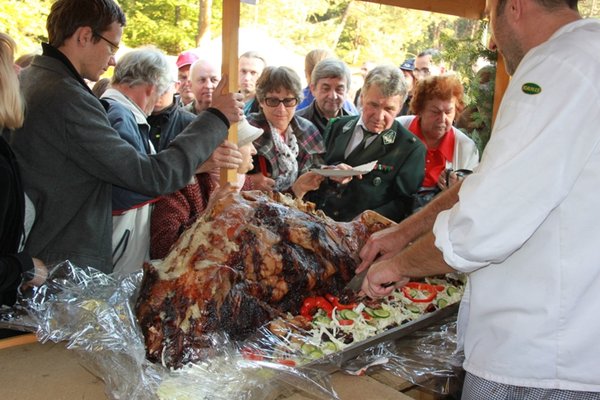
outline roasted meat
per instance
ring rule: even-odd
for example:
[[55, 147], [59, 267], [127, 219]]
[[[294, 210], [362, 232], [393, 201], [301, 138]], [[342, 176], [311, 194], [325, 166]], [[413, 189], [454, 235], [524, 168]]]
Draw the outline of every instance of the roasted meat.
[[136, 306], [136, 313], [144, 335], [148, 359], [176, 368], [204, 357], [210, 344], [208, 334], [215, 332], [226, 332], [232, 340], [244, 340], [264, 323], [288, 312], [297, 315], [305, 296], [338, 293], [351, 278], [359, 261], [358, 252], [370, 234], [389, 225], [390, 221], [373, 212], [367, 211], [351, 222], [342, 223], [334, 221], [312, 208], [310, 203], [294, 201], [283, 195], [251, 191], [230, 195], [218, 202], [184, 233], [163, 261], [144, 265], [144, 276]]

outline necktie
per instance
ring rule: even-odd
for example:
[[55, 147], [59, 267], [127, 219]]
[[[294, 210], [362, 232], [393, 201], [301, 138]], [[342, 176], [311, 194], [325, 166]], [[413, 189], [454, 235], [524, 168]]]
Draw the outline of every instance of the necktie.
[[366, 148], [368, 139], [372, 138], [374, 136], [378, 134], [373, 132], [368, 131], [363, 127], [361, 127], [361, 128], [363, 132], [363, 137], [359, 144], [354, 148], [348, 156], [347, 158], [349, 158], [355, 156], [361, 152]]

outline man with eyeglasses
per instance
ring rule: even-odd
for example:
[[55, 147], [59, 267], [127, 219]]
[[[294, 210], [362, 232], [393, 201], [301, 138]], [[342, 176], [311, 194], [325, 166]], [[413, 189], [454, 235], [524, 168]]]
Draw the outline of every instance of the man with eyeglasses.
[[445, 70], [441, 62], [441, 55], [439, 51], [435, 49], [427, 49], [417, 55], [414, 64], [413, 74], [416, 80], [422, 79], [431, 76], [436, 76], [444, 73]]
[[[37, 217], [25, 247], [32, 255], [50, 264], [68, 259], [77, 265], [94, 267], [105, 272], [112, 272], [112, 236], [111, 195], [113, 185], [149, 196], [170, 193], [185, 186], [196, 170], [226, 138], [230, 123], [239, 121], [244, 113], [240, 94], [221, 94], [221, 87], [213, 98], [213, 107], [204, 112], [162, 152], [154, 155], [140, 154], [111, 127], [103, 104], [90, 90], [84, 79], [95, 81], [111, 66], [115, 66], [115, 57], [125, 23], [125, 15], [114, 0], [57, 0], [52, 5], [47, 21], [49, 44], [43, 44], [43, 55], [35, 57], [31, 65], [21, 73], [21, 85], [27, 108], [24, 127], [14, 135], [12, 145], [20, 167], [25, 190], [35, 205]], [[222, 88], [228, 84], [224, 78]]]

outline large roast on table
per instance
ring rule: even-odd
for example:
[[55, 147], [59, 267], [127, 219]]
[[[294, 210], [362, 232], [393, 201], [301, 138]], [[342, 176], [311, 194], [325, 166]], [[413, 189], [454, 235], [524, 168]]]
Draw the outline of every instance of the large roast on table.
[[353, 276], [358, 262], [358, 252], [370, 234], [388, 226], [391, 222], [375, 213], [367, 211], [351, 222], [342, 223], [334, 221], [312, 208], [310, 203], [296, 202], [283, 195], [253, 191], [230, 195], [220, 201], [183, 234], [164, 261], [144, 265], [144, 276], [136, 308], [136, 313], [144, 335], [148, 359], [176, 368], [202, 358], [210, 344], [209, 333], [226, 332], [234, 340], [245, 339], [264, 323], [287, 312], [297, 315], [305, 297], [329, 293], [338, 293]]

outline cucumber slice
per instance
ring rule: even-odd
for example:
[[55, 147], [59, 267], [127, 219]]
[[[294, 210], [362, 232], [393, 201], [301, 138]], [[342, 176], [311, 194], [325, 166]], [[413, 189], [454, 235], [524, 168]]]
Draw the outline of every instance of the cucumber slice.
[[335, 352], [337, 351], [337, 347], [335, 344], [335, 343], [328, 341], [329, 342], [325, 342], [320, 346], [322, 347], [324, 351], [328, 351]]
[[408, 304], [407, 306], [406, 304], [406, 309], [411, 312], [414, 313], [421, 313], [421, 312], [420, 308], [412, 304]]
[[315, 360], [323, 357], [324, 355], [324, 354], [321, 350], [317, 349], [308, 354], [308, 358]]
[[342, 319], [351, 320], [353, 320], [357, 318], [358, 316], [359, 315], [355, 312], [351, 310], [344, 309], [339, 311], [339, 314]]
[[439, 308], [443, 308], [447, 306], [448, 305], [448, 301], [447, 300], [442, 298], [442, 299], [437, 300], [437, 307]]
[[449, 286], [446, 291], [446, 294], [447, 292], [448, 296], [452, 296], [457, 293], [459, 292], [458, 288], [457, 288], [453, 286]]
[[330, 324], [332, 320], [329, 318], [325, 316], [318, 316], [314, 318], [313, 321], [314, 322], [319, 324], [328, 325]]
[[377, 318], [387, 318], [391, 315], [389, 311], [384, 309], [377, 309], [373, 310], [373, 316]]
[[374, 311], [375, 310], [369, 307], [365, 307], [364, 310], [367, 314], [373, 317], [374, 315], [373, 313]]
[[315, 351], [318, 351], [318, 348], [314, 345], [309, 343], [305, 343], [301, 346], [301, 350], [303, 354], [308, 355]]

